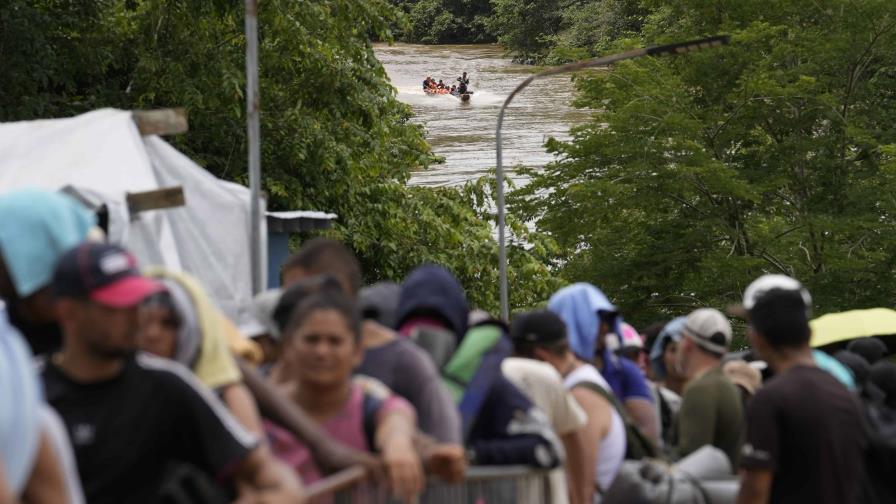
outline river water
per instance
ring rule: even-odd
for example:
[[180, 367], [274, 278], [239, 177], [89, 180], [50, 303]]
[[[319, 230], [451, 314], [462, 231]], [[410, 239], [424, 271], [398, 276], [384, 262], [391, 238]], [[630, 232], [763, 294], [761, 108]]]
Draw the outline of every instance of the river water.
[[[495, 165], [495, 129], [498, 111], [506, 96], [533, 71], [533, 67], [511, 63], [500, 47], [493, 45], [443, 45], [433, 46], [404, 44], [386, 45], [375, 46], [376, 56], [384, 66], [400, 100], [413, 108], [416, 122], [422, 123], [426, 129], [426, 136], [436, 154], [444, 157], [445, 161], [413, 176], [411, 184], [436, 186], [461, 184], [482, 175]], [[540, 167], [554, 158], [544, 150], [544, 144], [548, 137], [568, 138], [570, 127], [585, 120], [588, 112], [572, 108], [573, 86], [569, 76], [557, 76], [534, 82], [514, 99], [505, 116], [503, 131], [504, 165], [508, 168], [519, 165]], [[465, 70], [468, 74], [474, 94], [467, 104], [449, 95], [431, 96], [422, 93], [422, 82], [427, 75], [451, 84]]]

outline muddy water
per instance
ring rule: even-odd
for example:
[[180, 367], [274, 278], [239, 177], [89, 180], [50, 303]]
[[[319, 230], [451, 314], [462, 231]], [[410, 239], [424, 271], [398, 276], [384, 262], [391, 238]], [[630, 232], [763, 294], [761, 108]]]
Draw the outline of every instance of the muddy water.
[[[376, 46], [376, 53], [397, 90], [399, 100], [410, 105], [416, 114], [414, 120], [425, 125], [427, 137], [435, 153], [444, 157], [445, 162], [415, 175], [410, 183], [422, 185], [455, 185], [480, 176], [495, 165], [495, 127], [499, 108], [512, 89], [534, 71], [533, 67], [514, 64], [504, 54], [501, 48], [493, 45], [449, 45], [433, 46], [397, 44]], [[568, 75], [536, 81], [514, 99], [506, 115], [503, 130], [504, 162], [508, 168], [517, 165], [542, 166], [552, 160], [552, 156], [545, 152], [544, 143], [548, 137], [568, 138], [569, 127], [587, 119], [587, 113], [570, 107], [574, 89]], [[432, 96], [422, 93], [422, 80], [429, 76], [452, 83], [464, 71], [468, 72], [474, 92], [470, 101], [466, 104], [451, 95]]]

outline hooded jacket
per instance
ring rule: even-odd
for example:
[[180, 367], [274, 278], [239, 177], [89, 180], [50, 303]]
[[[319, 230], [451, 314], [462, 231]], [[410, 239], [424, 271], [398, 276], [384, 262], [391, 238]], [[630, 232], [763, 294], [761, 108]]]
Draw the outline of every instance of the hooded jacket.
[[415, 316], [434, 316], [442, 320], [455, 335], [465, 335], [467, 331], [467, 322], [469, 307], [463, 288], [454, 276], [444, 268], [434, 265], [424, 265], [417, 268], [410, 273], [402, 284], [397, 313], [395, 329], [399, 329], [403, 324]]
[[182, 320], [189, 321], [179, 334], [175, 360], [192, 370], [203, 384], [210, 388], [214, 389], [241, 382], [242, 376], [234, 358], [237, 355], [251, 361], [257, 350], [254, 343], [242, 337], [236, 328], [215, 306], [201, 285], [189, 275], [165, 270], [160, 268], [153, 268], [146, 271], [147, 276], [159, 279], [164, 283], [172, 294], [180, 314]]
[[451, 391], [461, 414], [464, 437], [473, 463], [479, 465], [504, 465], [523, 464], [547, 468], [556, 466], [562, 461], [563, 449], [544, 413], [537, 409], [527, 397], [503, 376], [500, 363], [512, 350], [505, 326], [498, 323], [478, 325], [468, 331], [469, 307], [462, 287], [455, 277], [441, 266], [424, 265], [411, 272], [402, 286], [397, 317], [397, 330], [418, 316], [441, 321], [447, 330], [444, 337], [456, 337], [455, 349], [441, 370], [445, 382]]
[[[588, 283], [577, 283], [559, 290], [551, 297], [548, 304], [549, 309], [561, 317], [566, 325], [570, 347], [577, 356], [586, 362], [593, 362], [596, 353], [599, 330], [602, 323], [608, 323], [616, 334], [621, 334], [622, 319], [618, 315], [618, 310], [601, 290]], [[616, 397], [623, 401], [636, 398], [653, 402], [652, 395], [645, 379], [639, 368], [632, 362], [627, 359], [619, 357], [606, 346], [602, 353], [603, 365], [601, 373], [610, 385]]]

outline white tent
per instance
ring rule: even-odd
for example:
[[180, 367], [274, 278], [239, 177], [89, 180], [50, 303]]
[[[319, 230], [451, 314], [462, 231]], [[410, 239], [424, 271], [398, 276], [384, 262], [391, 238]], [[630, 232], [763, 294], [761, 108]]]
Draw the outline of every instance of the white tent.
[[[0, 123], [0, 192], [30, 187], [67, 191], [94, 207], [107, 206], [109, 215], [108, 239], [135, 252], [142, 266], [157, 265], [193, 274], [204, 284], [220, 308], [244, 329], [253, 323], [247, 308], [252, 296], [249, 236], [250, 217], [248, 188], [216, 178], [157, 136], [141, 136], [130, 111], [103, 109], [71, 118]], [[125, 195], [177, 186], [183, 187], [186, 206], [140, 212], [131, 216]], [[265, 225], [262, 221], [261, 242], [267, 244]]]

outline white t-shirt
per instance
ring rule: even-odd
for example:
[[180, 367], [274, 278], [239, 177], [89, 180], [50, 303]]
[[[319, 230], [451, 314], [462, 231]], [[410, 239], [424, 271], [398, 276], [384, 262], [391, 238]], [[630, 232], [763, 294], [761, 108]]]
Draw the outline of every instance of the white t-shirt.
[[[605, 491], [609, 489], [619, 470], [624, 460], [626, 449], [626, 437], [625, 426], [621, 417], [611, 404], [611, 425], [608, 434], [599, 442], [597, 465], [595, 469], [595, 479], [601, 490]], [[591, 383], [596, 384], [608, 391], [612, 392], [609, 385], [593, 365], [586, 364], [579, 367], [565, 377], [564, 382], [565, 387], [569, 390], [582, 383]]]
[[[502, 371], [505, 377], [525, 394], [540, 409], [545, 413], [558, 437], [577, 430], [587, 423], [587, 415], [572, 395], [565, 389], [562, 377], [551, 364], [524, 358], [505, 358], [502, 363]], [[566, 477], [562, 467], [550, 472], [551, 503], [564, 504], [569, 503]]]

